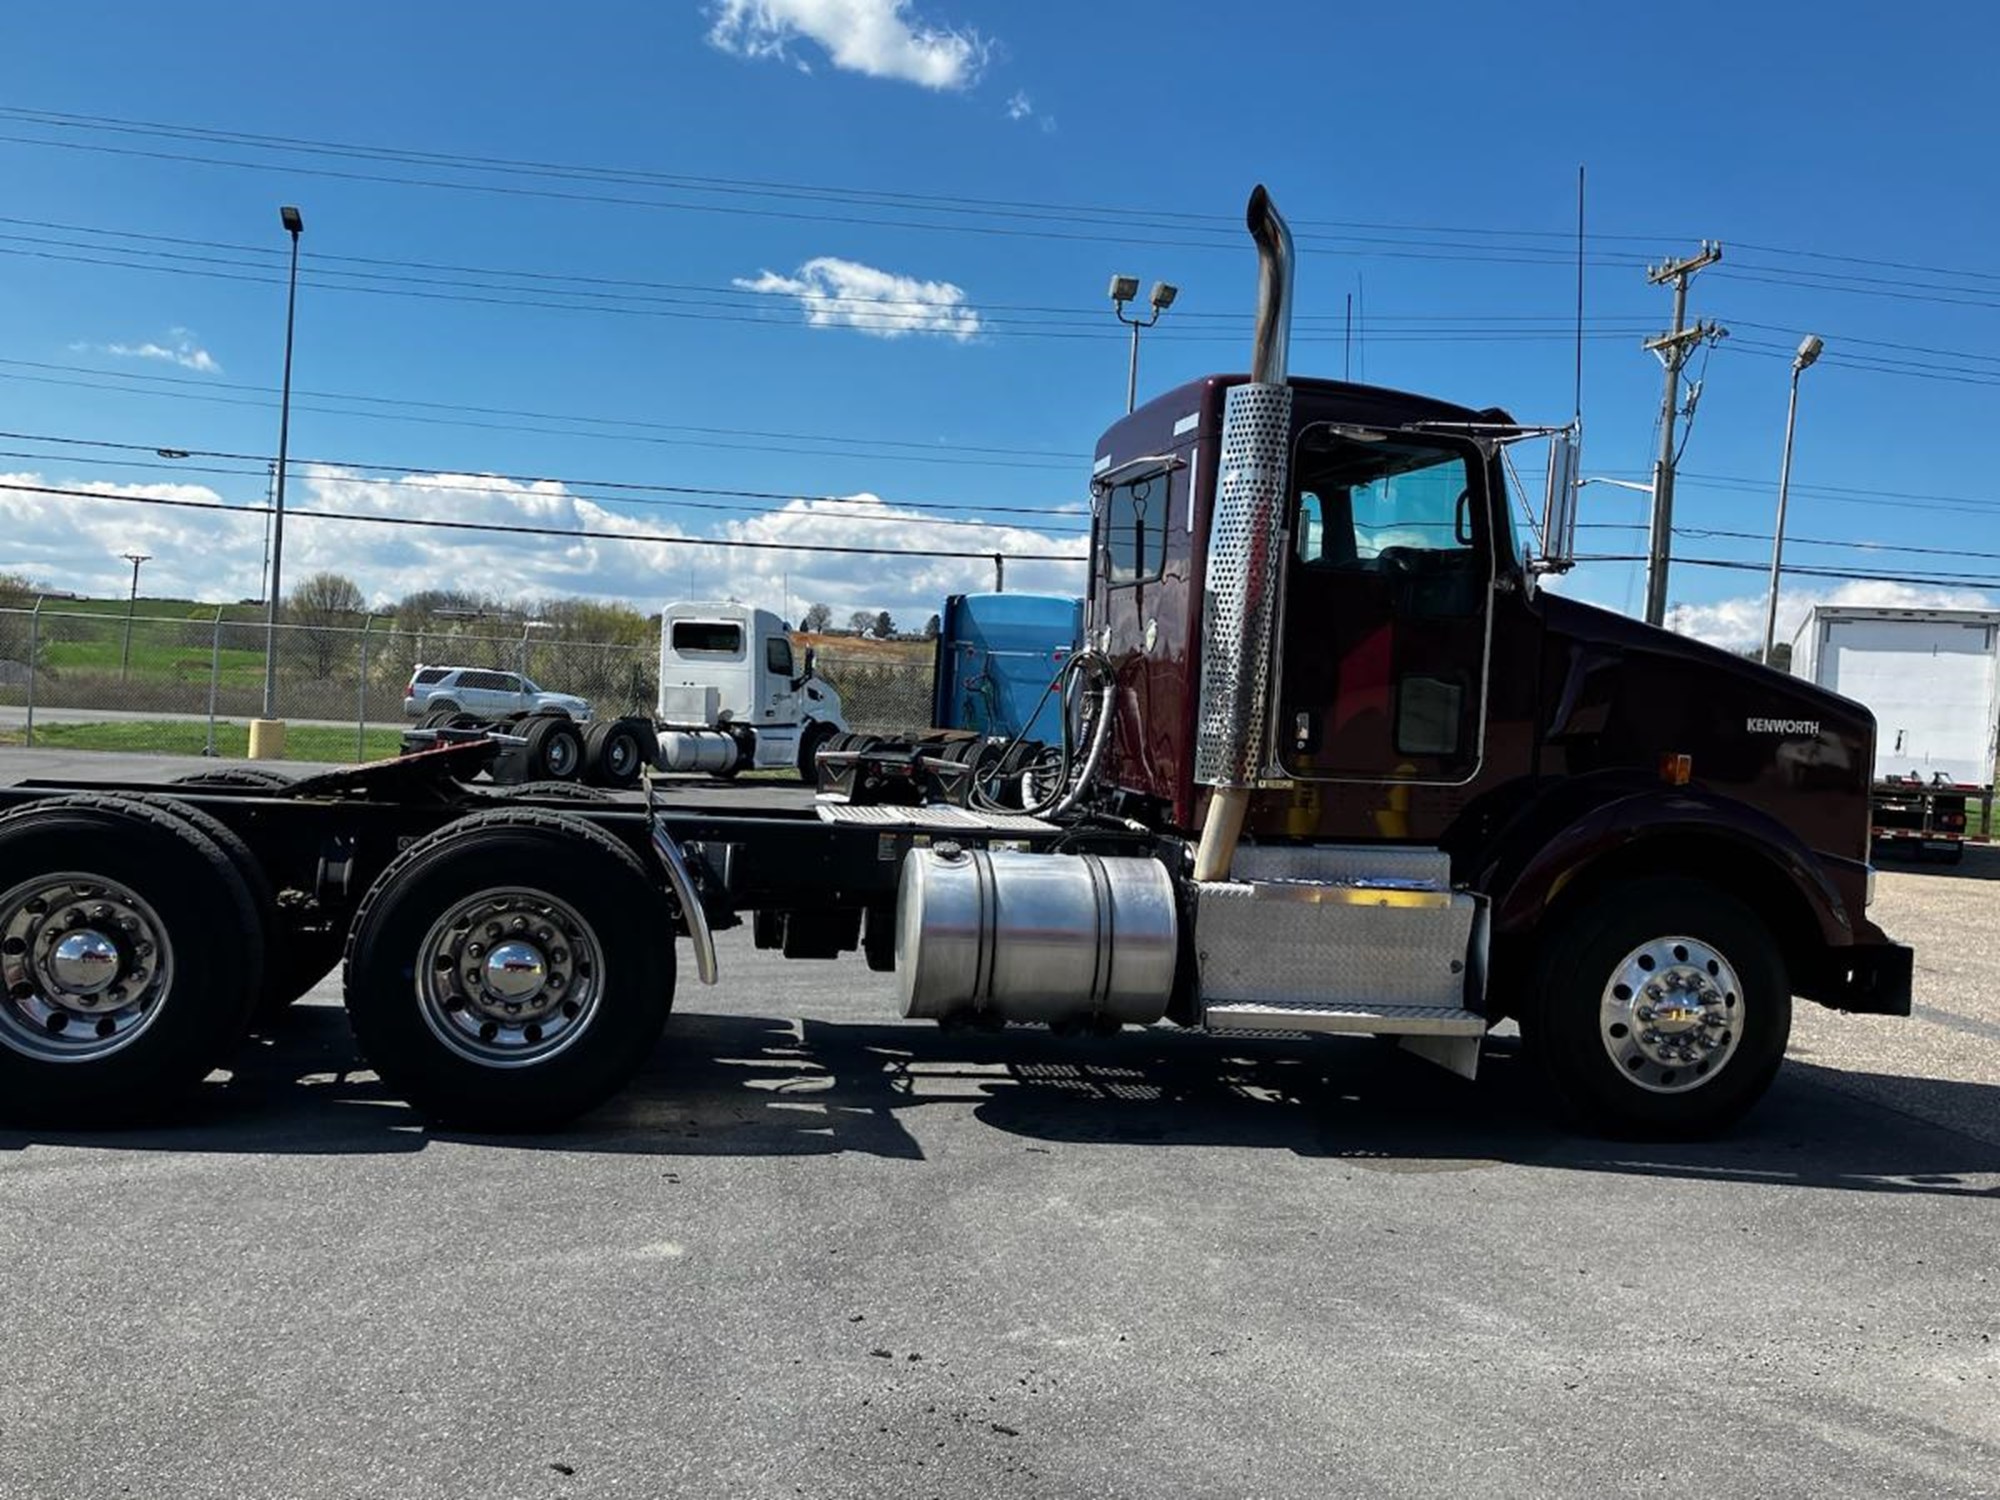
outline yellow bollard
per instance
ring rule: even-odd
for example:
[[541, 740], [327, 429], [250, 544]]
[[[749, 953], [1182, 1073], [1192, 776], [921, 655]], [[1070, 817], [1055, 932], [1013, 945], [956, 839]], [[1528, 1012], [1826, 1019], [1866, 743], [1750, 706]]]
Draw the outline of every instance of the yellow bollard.
[[254, 760], [281, 760], [285, 758], [286, 724], [284, 720], [268, 719], [253, 719], [249, 726], [248, 758]]

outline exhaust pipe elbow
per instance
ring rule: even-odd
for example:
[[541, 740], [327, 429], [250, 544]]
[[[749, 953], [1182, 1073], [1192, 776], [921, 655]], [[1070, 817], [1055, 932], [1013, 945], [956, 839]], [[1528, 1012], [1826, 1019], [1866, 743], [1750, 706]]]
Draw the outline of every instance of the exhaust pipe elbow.
[[1283, 384], [1288, 371], [1288, 349], [1292, 310], [1295, 255], [1290, 229], [1266, 188], [1261, 183], [1252, 190], [1246, 209], [1247, 226], [1259, 252], [1259, 296], [1253, 348], [1252, 379], [1260, 384]]

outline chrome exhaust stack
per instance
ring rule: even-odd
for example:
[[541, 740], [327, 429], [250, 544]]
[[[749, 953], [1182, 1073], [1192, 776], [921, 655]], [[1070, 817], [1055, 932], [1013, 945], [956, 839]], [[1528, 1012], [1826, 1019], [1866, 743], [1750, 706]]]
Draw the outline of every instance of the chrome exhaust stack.
[[1248, 804], [1249, 790], [1262, 771], [1276, 596], [1285, 520], [1292, 400], [1286, 380], [1295, 260], [1290, 230], [1261, 184], [1250, 196], [1246, 219], [1260, 255], [1259, 299], [1250, 382], [1227, 392], [1221, 442], [1218, 489], [1208, 544], [1203, 609], [1203, 651], [1194, 770], [1196, 783], [1214, 787], [1194, 864], [1197, 882], [1227, 879]]

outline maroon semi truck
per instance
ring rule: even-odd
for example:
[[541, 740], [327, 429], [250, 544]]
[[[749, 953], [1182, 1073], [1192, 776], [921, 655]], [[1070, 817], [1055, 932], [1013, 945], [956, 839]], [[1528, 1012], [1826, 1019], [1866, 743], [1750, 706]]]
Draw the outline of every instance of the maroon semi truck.
[[[467, 786], [496, 749], [475, 737], [393, 762], [289, 783], [238, 771], [179, 786], [25, 782], [0, 794], [0, 1111], [79, 1127], [156, 1111], [344, 957], [345, 998], [361, 1050], [390, 1087], [436, 1118], [487, 1128], [545, 1127], [602, 1101], [638, 1069], [669, 1017], [680, 937], [712, 983], [715, 931], [750, 917], [757, 943], [803, 960], [854, 951], [897, 976], [902, 1013], [956, 1025], [1032, 1022], [1088, 1033], [1166, 1022], [1223, 1034], [1375, 1034], [1470, 1076], [1490, 1028], [1514, 1020], [1554, 1102], [1593, 1128], [1663, 1134], [1711, 1132], [1757, 1101], [1782, 1063], [1795, 996], [1845, 1011], [1908, 1014], [1912, 957], [1867, 918], [1871, 715], [1858, 705], [1729, 655], [1555, 595], [1516, 541], [1502, 466], [1505, 445], [1541, 434], [1497, 412], [1286, 372], [1290, 236], [1261, 188], [1250, 201], [1262, 286], [1252, 374], [1205, 378], [1158, 397], [1111, 428], [1096, 449], [1086, 639], [1050, 689], [1066, 704], [1061, 742], [840, 743], [819, 758], [824, 790], [814, 808], [751, 808], [741, 793], [676, 782], [663, 796], [578, 801]], [[1550, 534], [1566, 531], [1573, 449], [1555, 436]]]

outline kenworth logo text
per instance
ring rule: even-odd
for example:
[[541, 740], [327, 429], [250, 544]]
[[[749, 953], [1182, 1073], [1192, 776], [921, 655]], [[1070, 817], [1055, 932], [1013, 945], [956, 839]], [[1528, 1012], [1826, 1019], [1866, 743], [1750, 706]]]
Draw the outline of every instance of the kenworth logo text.
[[1747, 732], [1754, 734], [1762, 734], [1817, 737], [1820, 732], [1820, 724], [1818, 720], [1785, 719], [1752, 717], [1747, 720]]

